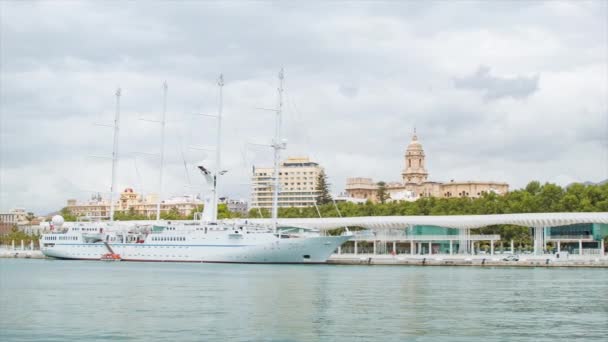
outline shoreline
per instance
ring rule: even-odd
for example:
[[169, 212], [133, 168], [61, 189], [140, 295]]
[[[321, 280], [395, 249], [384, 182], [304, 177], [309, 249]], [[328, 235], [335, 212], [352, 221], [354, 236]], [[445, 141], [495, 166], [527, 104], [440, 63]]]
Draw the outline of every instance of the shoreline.
[[[504, 261], [499, 257], [488, 257], [484, 258], [477, 256], [441, 256], [425, 257], [419, 256], [415, 257], [411, 257], [384, 255], [343, 255], [334, 254], [327, 261], [326, 265], [359, 265], [372, 266], [376, 265], [403, 266], [430, 266], [481, 267], [556, 267], [579, 268], [608, 268], [608, 257], [592, 256], [581, 258], [564, 259], [559, 260], [552, 256], [529, 256], [523, 257], [518, 261]], [[40, 250], [0, 250], [0, 258], [21, 259], [51, 259], [43, 255]]]
[[43, 255], [40, 250], [23, 250], [17, 249], [13, 250], [9, 249], [0, 249], [0, 258], [15, 258], [22, 259], [20, 258], [27, 259], [46, 259], [47, 257]]
[[419, 256], [365, 255], [340, 255], [334, 254], [328, 259], [327, 264], [338, 265], [367, 265], [371, 266], [376, 265], [411, 266], [428, 266], [489, 267], [579, 267], [602, 268], [608, 268], [608, 258], [597, 256], [575, 257], [568, 259], [556, 259], [554, 255], [540, 256], [527, 256], [522, 257], [517, 261], [505, 261], [500, 257], [485, 257], [462, 255], [457, 256], [451, 255], [446, 256], [440, 255], [427, 257]]

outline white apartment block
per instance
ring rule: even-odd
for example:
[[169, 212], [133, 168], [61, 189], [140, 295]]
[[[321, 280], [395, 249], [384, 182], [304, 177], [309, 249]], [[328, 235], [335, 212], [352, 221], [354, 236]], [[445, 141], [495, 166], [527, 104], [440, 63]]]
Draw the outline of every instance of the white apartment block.
[[[318, 163], [310, 161], [308, 157], [290, 157], [280, 164], [279, 173], [279, 188], [278, 207], [306, 207], [315, 205], [318, 194], [316, 190], [318, 177], [323, 169]], [[254, 167], [252, 178], [252, 193], [251, 208], [272, 208], [273, 188], [274, 182], [273, 177], [274, 171], [274, 167]]]

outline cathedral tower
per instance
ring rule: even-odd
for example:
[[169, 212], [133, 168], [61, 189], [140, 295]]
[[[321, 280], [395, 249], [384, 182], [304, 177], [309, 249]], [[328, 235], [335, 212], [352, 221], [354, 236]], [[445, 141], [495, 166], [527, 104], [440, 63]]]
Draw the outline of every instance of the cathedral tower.
[[415, 128], [412, 139], [405, 152], [405, 167], [402, 173], [403, 183], [406, 184], [420, 184], [426, 181], [428, 176], [428, 172], [425, 168], [425, 155], [422, 146], [418, 140]]

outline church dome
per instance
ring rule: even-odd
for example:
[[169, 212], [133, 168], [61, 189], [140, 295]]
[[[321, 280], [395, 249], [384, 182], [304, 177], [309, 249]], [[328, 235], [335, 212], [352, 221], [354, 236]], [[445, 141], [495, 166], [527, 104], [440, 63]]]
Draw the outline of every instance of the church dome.
[[416, 133], [414, 133], [414, 134], [411, 141], [407, 147], [407, 151], [420, 151], [422, 150], [422, 146], [421, 144], [418, 140]]
[[415, 129], [411, 141], [407, 147], [405, 154], [405, 166], [402, 173], [403, 181], [404, 184], [421, 184], [427, 180], [428, 173], [425, 167], [425, 154], [421, 144], [418, 140]]

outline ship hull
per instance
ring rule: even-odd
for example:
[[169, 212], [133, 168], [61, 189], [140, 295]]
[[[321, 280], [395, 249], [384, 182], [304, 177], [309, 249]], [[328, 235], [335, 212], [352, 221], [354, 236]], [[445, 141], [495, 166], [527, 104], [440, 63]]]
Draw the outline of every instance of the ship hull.
[[[239, 243], [206, 244], [178, 243], [169, 244], [135, 243], [122, 244], [122, 243], [108, 244], [115, 254], [119, 254], [122, 261], [157, 262], [187, 262], [210, 263], [244, 263], [297, 264], [325, 263], [331, 254], [341, 245], [351, 237], [348, 236], [321, 236], [315, 237], [280, 239], [260, 243], [248, 244], [246, 240]], [[49, 257], [61, 259], [100, 260], [102, 256], [108, 252], [108, 248], [102, 243], [55, 243], [54, 245], [41, 248], [42, 253]]]

